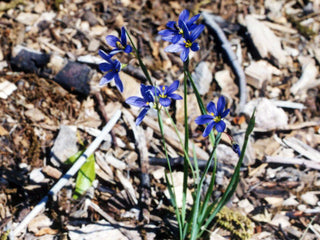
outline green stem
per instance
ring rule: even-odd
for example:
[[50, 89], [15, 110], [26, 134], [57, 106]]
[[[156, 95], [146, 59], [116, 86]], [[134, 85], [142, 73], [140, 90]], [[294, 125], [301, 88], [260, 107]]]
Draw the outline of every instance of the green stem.
[[[201, 113], [202, 114], [204, 115], [208, 113], [207, 112], [201, 97], [199, 92], [195, 84], [191, 74], [187, 68], [187, 72], [186, 70], [185, 73], [188, 77], [191, 83], [193, 89], [195, 93], [196, 97]], [[211, 132], [209, 136], [212, 146], [216, 145], [215, 144], [215, 137], [213, 133]]]
[[150, 85], [154, 86], [153, 82], [152, 81], [151, 77], [147, 69], [140, 56], [139, 52], [134, 43], [132, 40], [132, 39], [130, 35], [126, 29], [125, 28], [126, 33], [133, 48], [134, 49], [136, 58], [138, 59], [139, 65], [147, 79]]
[[217, 137], [216, 138], [217, 141], [215, 142], [217, 143], [214, 147], [210, 155], [208, 162], [200, 180], [197, 190], [196, 200], [194, 204], [195, 209], [193, 215], [193, 221], [192, 219], [193, 226], [191, 230], [191, 235], [190, 239], [193, 240], [197, 239], [198, 234], [201, 227], [198, 223], [199, 216], [200, 202], [201, 192], [205, 178], [211, 165], [214, 158], [215, 153], [217, 146], [217, 145], [220, 141], [221, 137], [221, 133], [218, 133]]
[[[168, 166], [173, 190], [171, 196], [172, 194], [173, 199], [171, 199], [174, 207], [175, 208], [175, 212], [177, 219], [178, 222], [180, 239], [182, 240], [183, 232], [183, 223], [184, 223], [181, 218], [181, 217], [176, 201], [175, 188], [172, 173], [171, 165], [170, 163], [166, 145], [163, 128], [163, 123], [159, 108], [158, 110], [157, 108], [158, 120], [159, 126], [162, 138], [162, 142], [165, 150], [165, 154], [167, 161]], [[169, 181], [167, 181], [169, 192], [171, 187]]]
[[[184, 160], [185, 158], [184, 164], [183, 193], [183, 203], [186, 203], [187, 190], [188, 170], [188, 165], [186, 162], [187, 157], [188, 159], [189, 141], [189, 135], [188, 118], [188, 114], [187, 95], [187, 82], [188, 78], [186, 74], [184, 74], [184, 120], [185, 134], [184, 153]], [[187, 204], [183, 204], [182, 211], [182, 218], [184, 222], [186, 218], [186, 210]], [[189, 59], [187, 59], [187, 60], [184, 64], [184, 72], [188, 71], [188, 67]]]

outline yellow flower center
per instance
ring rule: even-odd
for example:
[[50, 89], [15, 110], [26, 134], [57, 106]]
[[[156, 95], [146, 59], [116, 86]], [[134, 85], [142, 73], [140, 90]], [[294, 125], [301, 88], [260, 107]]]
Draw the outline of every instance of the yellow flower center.
[[[216, 123], [221, 121], [221, 116], [216, 116], [214, 119], [214, 120]], [[214, 117], [215, 116], [214, 113], [211, 112], [210, 115]]]
[[183, 34], [183, 29], [179, 28], [179, 34]]
[[124, 49], [124, 47], [119, 40], [118, 42], [117, 40], [116, 44], [119, 49]]
[[186, 48], [190, 48], [192, 45], [192, 41], [191, 43], [188, 39], [188, 41], [184, 41], [185, 45]]
[[[163, 93], [158, 96], [161, 98], [165, 98], [168, 96]], [[165, 91], [165, 86], [160, 87], [162, 88], [162, 91]]]
[[221, 121], [221, 116], [218, 116], [214, 118], [214, 120], [216, 123]]

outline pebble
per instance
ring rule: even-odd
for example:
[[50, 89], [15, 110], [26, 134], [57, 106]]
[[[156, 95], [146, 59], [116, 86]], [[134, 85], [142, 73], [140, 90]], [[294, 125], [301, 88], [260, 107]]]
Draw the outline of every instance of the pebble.
[[199, 92], [202, 95], [206, 94], [209, 91], [211, 83], [213, 76], [208, 66], [208, 63], [204, 62], [200, 62], [195, 69], [196, 70], [192, 73], [192, 77]]
[[0, 83], [0, 98], [5, 99], [7, 99], [17, 88], [15, 84], [10, 82], [6, 80], [5, 81]]
[[45, 177], [41, 171], [41, 168], [35, 168], [37, 169], [33, 169], [29, 175], [30, 180], [36, 183], [40, 183], [44, 181], [45, 179]]
[[313, 206], [317, 205], [317, 203], [319, 200], [317, 196], [315, 196], [317, 195], [311, 192], [308, 192], [301, 195], [301, 197], [302, 201], [307, 204]]
[[296, 206], [300, 203], [296, 200], [296, 197], [294, 196], [292, 196], [287, 199], [283, 201], [282, 206]]
[[46, 116], [38, 109], [37, 108], [34, 108], [30, 109], [25, 112], [25, 116], [27, 116], [31, 121], [35, 122], [39, 122], [45, 120]]
[[246, 113], [250, 117], [252, 113], [255, 106], [256, 107], [255, 122], [255, 127], [260, 128], [267, 130], [282, 128], [286, 127], [288, 123], [288, 117], [286, 113], [285, 113], [283, 109], [279, 108], [271, 101], [266, 98], [258, 98], [253, 100], [246, 104], [244, 108], [244, 113]]
[[61, 125], [59, 133], [51, 150], [51, 161], [54, 166], [58, 167], [64, 162], [71, 156], [77, 153], [78, 149], [77, 144], [76, 127], [74, 126]]

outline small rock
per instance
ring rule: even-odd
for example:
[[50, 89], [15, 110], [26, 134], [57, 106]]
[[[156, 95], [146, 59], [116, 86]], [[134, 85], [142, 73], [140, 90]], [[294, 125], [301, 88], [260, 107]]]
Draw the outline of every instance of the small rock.
[[244, 210], [247, 214], [254, 210], [254, 206], [250, 203], [248, 199], [244, 199], [240, 201], [239, 200], [238, 206]]
[[25, 114], [30, 120], [34, 122], [38, 122], [43, 121], [46, 117], [40, 110], [36, 108], [34, 108], [27, 110], [25, 113]]
[[56, 139], [53, 147], [51, 150], [51, 161], [54, 166], [59, 167], [61, 163], [65, 162], [70, 156], [74, 155], [78, 151], [77, 144], [76, 127], [75, 126], [71, 126], [61, 125], [59, 133]]
[[255, 122], [255, 127], [260, 128], [267, 130], [275, 129], [280, 128], [286, 127], [288, 123], [288, 117], [286, 113], [285, 113], [283, 109], [276, 107], [274, 103], [266, 98], [259, 98], [253, 100], [246, 104], [244, 108], [244, 113], [246, 113], [250, 117], [252, 113], [255, 106], [256, 107]]
[[283, 201], [282, 206], [296, 206], [300, 203], [296, 200], [296, 197], [295, 196], [291, 196], [291, 197]]
[[264, 4], [266, 9], [268, 13], [267, 14], [268, 18], [275, 22], [284, 24], [286, 23], [286, 19], [283, 15], [282, 9], [284, 4], [284, 1], [274, 0], [266, 0]]
[[305, 204], [301, 204], [297, 206], [297, 209], [300, 211], [304, 211], [308, 208], [307, 207]]
[[237, 163], [239, 159], [238, 155], [232, 150], [232, 148], [226, 145], [222, 144], [218, 144], [217, 149], [217, 160], [218, 162], [222, 162], [225, 164], [235, 166]]
[[265, 197], [264, 200], [268, 202], [268, 203], [274, 207], [276, 207], [281, 206], [283, 202], [283, 198], [275, 197]]
[[219, 85], [222, 91], [221, 92], [222, 95], [231, 97], [232, 98], [233, 98], [238, 94], [239, 90], [238, 86], [234, 83], [234, 79], [231, 77], [230, 72], [228, 69], [224, 69], [226, 70], [219, 71], [215, 73], [215, 79]]
[[40, 229], [50, 227], [52, 224], [52, 220], [48, 217], [43, 214], [37, 216], [32, 220], [31, 221], [28, 226], [28, 231], [30, 232], [37, 233]]
[[288, 226], [292, 226], [291, 225], [289, 221], [289, 217], [281, 214], [279, 213], [275, 215], [271, 222], [272, 225], [277, 226], [281, 225], [282, 228], [284, 228]]
[[5, 81], [0, 83], [0, 98], [5, 99], [9, 96], [17, 89], [16, 85], [6, 80]]
[[91, 26], [97, 25], [98, 23], [98, 21], [95, 14], [92, 11], [88, 10], [87, 12], [86, 10], [83, 16], [83, 20], [88, 22], [90, 25]]
[[95, 52], [99, 49], [100, 45], [100, 41], [96, 40], [97, 39], [92, 39], [89, 44], [88, 47], [88, 51]]
[[261, 89], [265, 81], [270, 82], [272, 78], [272, 75], [281, 75], [281, 71], [266, 61], [265, 60], [261, 60], [256, 62], [254, 61], [245, 69], [245, 73], [247, 77], [247, 83], [251, 85], [257, 89]]
[[44, 166], [42, 170], [42, 172], [50, 177], [55, 179], [59, 179], [62, 175], [62, 173], [57, 169], [49, 165], [45, 166]]
[[42, 1], [39, 2], [35, 5], [34, 10], [36, 13], [41, 13], [45, 11], [46, 10], [46, 6], [44, 2]]
[[15, 20], [25, 25], [29, 25], [28, 26], [32, 25], [38, 20], [39, 16], [38, 14], [29, 13], [23, 12], [21, 12], [16, 18]]
[[44, 181], [45, 179], [45, 177], [41, 171], [41, 168], [35, 168], [37, 169], [33, 169], [30, 174], [29, 176], [30, 180], [36, 183], [40, 183]]
[[319, 200], [317, 196], [315, 196], [317, 195], [311, 192], [308, 192], [301, 195], [301, 197], [302, 201], [309, 205], [313, 206], [317, 205], [317, 203]]
[[192, 73], [192, 77], [199, 92], [202, 95], [206, 94], [209, 91], [211, 83], [213, 77], [211, 72], [208, 66], [208, 63], [204, 62], [200, 62], [196, 67], [194, 72]]

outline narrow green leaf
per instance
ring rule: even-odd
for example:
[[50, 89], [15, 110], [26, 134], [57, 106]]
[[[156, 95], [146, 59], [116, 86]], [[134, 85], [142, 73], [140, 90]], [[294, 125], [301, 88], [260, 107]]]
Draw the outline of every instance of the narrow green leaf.
[[206, 222], [203, 226], [202, 231], [199, 233], [198, 238], [202, 235], [204, 231], [212, 221], [215, 217], [216, 215], [230, 199], [235, 191], [239, 181], [240, 175], [240, 168], [242, 164], [246, 149], [249, 139], [249, 137], [254, 128], [255, 120], [255, 110], [254, 110], [251, 116], [246, 132], [244, 142], [239, 160], [234, 171], [234, 173], [229, 183], [225, 192], [215, 207], [214, 206], [210, 206], [210, 208], [214, 210], [212, 211], [214, 212], [210, 213], [210, 217], [206, 220]]

